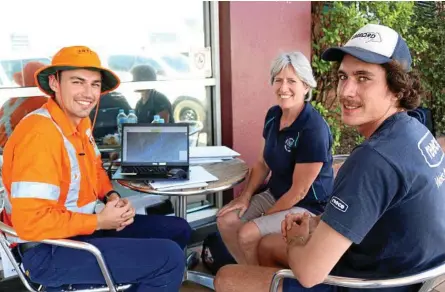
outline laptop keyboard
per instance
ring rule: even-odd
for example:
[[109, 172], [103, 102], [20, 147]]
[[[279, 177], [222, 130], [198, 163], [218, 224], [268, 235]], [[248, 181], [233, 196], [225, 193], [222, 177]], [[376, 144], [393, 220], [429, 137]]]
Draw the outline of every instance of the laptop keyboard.
[[167, 168], [165, 167], [156, 167], [150, 166], [152, 167], [138, 166], [125, 166], [127, 167], [122, 167], [122, 172], [125, 173], [136, 173], [142, 175], [160, 175], [164, 174], [164, 176], [167, 172]]

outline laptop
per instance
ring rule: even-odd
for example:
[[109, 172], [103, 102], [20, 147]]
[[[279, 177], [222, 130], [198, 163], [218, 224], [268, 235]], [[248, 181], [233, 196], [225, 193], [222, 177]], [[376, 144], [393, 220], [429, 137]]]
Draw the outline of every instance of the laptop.
[[185, 180], [189, 179], [189, 128], [187, 123], [173, 123], [165, 124], [122, 124], [122, 133], [121, 164], [112, 177], [114, 179], [135, 180], [169, 179], [180, 179]]

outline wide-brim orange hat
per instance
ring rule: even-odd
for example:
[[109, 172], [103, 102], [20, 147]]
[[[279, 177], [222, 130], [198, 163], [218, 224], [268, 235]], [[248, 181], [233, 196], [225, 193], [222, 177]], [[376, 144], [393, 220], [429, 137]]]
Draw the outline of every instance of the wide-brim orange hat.
[[49, 76], [55, 74], [59, 71], [69, 70], [84, 69], [92, 70], [101, 72], [102, 79], [101, 94], [105, 94], [116, 89], [120, 84], [120, 80], [118, 76], [110, 70], [101, 66], [101, 62], [97, 54], [89, 48], [85, 46], [72, 46], [70, 47], [64, 47], [53, 57], [51, 65], [39, 69], [35, 74], [35, 81], [40, 90], [51, 96], [55, 94], [49, 85]]

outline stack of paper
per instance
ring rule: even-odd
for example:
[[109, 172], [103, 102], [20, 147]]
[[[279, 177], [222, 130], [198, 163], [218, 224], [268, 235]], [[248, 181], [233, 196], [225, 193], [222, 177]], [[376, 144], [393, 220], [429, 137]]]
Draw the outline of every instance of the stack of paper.
[[171, 180], [155, 181], [150, 183], [150, 186], [157, 190], [173, 190], [180, 189], [195, 188], [206, 187], [208, 182], [216, 181], [219, 179], [213, 175], [200, 166], [191, 166], [189, 170], [190, 171], [189, 176], [189, 180]]
[[240, 155], [239, 153], [225, 146], [202, 146], [198, 147], [190, 147], [190, 164], [196, 164], [213, 163], [231, 159]]

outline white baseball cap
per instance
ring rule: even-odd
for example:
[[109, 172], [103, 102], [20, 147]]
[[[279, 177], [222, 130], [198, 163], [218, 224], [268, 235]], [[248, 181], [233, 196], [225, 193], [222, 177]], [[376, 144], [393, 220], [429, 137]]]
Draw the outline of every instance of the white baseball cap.
[[408, 73], [411, 69], [412, 58], [408, 47], [403, 38], [394, 30], [386, 26], [374, 24], [367, 24], [356, 32], [344, 46], [340, 47], [333, 47], [326, 50], [322, 55], [322, 59], [328, 61], [341, 61], [346, 53], [356, 58], [368, 63], [379, 64], [384, 64], [394, 60], [399, 62]]

